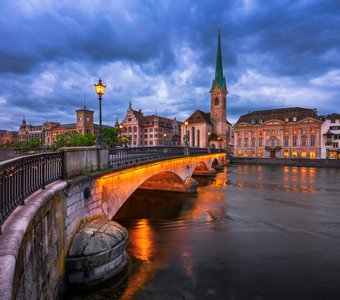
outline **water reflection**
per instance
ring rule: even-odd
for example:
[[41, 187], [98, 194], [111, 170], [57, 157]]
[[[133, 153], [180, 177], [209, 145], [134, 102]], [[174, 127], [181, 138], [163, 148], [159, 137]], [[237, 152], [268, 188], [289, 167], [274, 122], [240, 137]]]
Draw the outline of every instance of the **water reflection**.
[[126, 202], [114, 219], [129, 230], [130, 275], [119, 287], [103, 287], [86, 295], [87, 299], [302, 299], [339, 299], [340, 288], [338, 284], [340, 264], [340, 220], [339, 186], [340, 170], [270, 166], [256, 166], [238, 165], [224, 170], [214, 178], [196, 178], [199, 182], [198, 195], [191, 195], [145, 191], [136, 191]]

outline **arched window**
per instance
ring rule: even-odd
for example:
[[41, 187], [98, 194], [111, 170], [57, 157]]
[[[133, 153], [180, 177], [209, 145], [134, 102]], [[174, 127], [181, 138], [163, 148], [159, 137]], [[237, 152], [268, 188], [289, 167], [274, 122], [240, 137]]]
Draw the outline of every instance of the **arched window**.
[[219, 100], [216, 96], [214, 103], [215, 106], [219, 105]]

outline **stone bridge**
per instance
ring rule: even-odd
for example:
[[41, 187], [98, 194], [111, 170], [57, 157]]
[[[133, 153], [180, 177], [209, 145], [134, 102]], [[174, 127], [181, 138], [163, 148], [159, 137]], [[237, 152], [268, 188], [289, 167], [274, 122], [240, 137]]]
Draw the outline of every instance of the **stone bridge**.
[[108, 153], [96, 147], [79, 149], [64, 149], [64, 174], [72, 174], [72, 178], [56, 181], [46, 186], [44, 190], [39, 190], [27, 198], [24, 205], [18, 206], [4, 222], [0, 239], [0, 291], [1, 299], [36, 299], [40, 298], [55, 299], [62, 297], [66, 280], [66, 258], [77, 233], [89, 220], [100, 217], [111, 219], [134, 191], [139, 188], [171, 191], [178, 192], [194, 192], [196, 187], [195, 181], [191, 178], [192, 174], [203, 175], [212, 175], [212, 165], [219, 166], [226, 164], [226, 153], [206, 154], [161, 159], [153, 162], [136, 163], [132, 166], [108, 170], [107, 159]]

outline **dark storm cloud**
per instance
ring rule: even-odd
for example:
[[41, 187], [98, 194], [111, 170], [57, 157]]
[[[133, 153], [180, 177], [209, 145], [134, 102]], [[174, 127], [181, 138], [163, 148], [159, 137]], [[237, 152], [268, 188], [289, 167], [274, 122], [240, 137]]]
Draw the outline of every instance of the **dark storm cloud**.
[[125, 1], [105, 2], [84, 0], [75, 5], [71, 2], [15, 0], [5, 1], [0, 8], [0, 79], [0, 105], [4, 108], [0, 113], [0, 126], [15, 130], [23, 114], [38, 123], [47, 119], [57, 119], [62, 122], [73, 122], [74, 110], [82, 106], [85, 99], [89, 108], [96, 110], [97, 100], [93, 91], [93, 83], [101, 75], [108, 85], [105, 101], [104, 120], [112, 123], [117, 115], [121, 119], [126, 111], [130, 96], [136, 109], [141, 108], [147, 112], [154, 112], [156, 105], [159, 113], [170, 117], [185, 118], [195, 107], [209, 111], [209, 91], [214, 74], [217, 39], [217, 25], [221, 25], [222, 51], [225, 75], [229, 89], [228, 118], [235, 122], [239, 115], [251, 110], [274, 107], [305, 105], [320, 106], [319, 111], [331, 112], [340, 97], [339, 85], [340, 75], [340, 3], [336, 1], [201, 1]]

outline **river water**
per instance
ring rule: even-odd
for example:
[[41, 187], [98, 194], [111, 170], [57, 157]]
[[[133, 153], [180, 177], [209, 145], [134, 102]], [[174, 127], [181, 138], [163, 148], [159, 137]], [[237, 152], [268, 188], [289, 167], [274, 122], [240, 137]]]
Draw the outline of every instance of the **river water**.
[[340, 170], [297, 167], [234, 165], [226, 168], [214, 178], [196, 178], [200, 184], [197, 195], [191, 195], [145, 191], [137, 191], [128, 199], [114, 219], [129, 230], [129, 248], [130, 262], [123, 278], [119, 284], [112, 281], [94, 291], [90, 291], [73, 297], [75, 299], [287, 299], [340, 299]]

